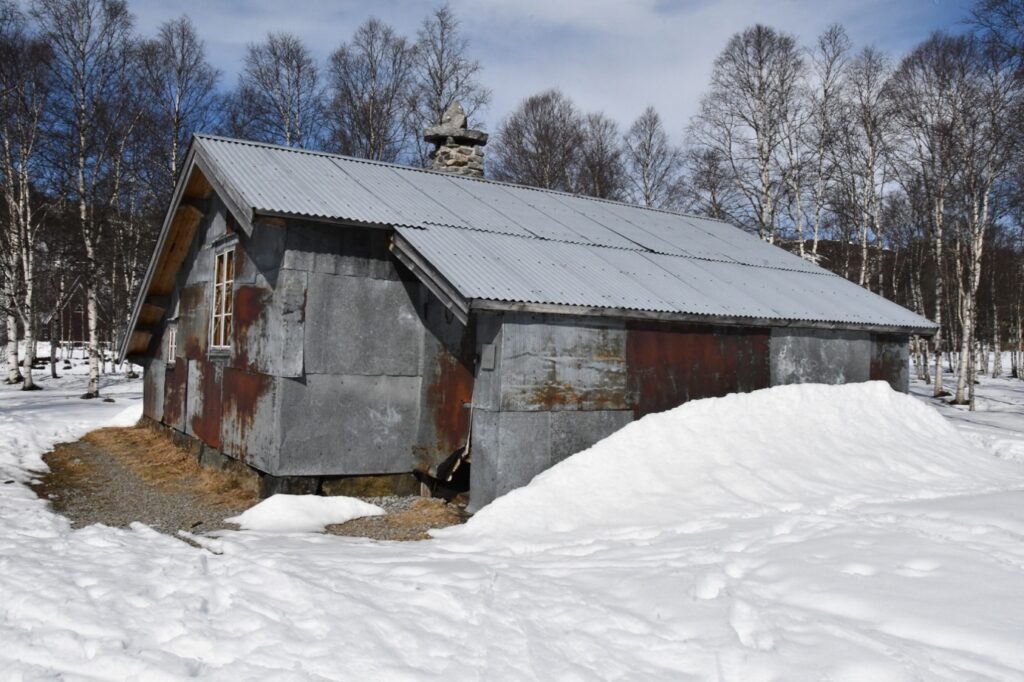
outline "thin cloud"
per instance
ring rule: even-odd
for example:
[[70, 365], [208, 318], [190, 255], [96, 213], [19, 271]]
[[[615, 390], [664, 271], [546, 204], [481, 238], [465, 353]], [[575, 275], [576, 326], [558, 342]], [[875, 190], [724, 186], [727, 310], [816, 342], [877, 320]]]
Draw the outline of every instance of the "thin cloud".
[[[871, 44], [898, 54], [940, 27], [957, 31], [971, 4], [968, 0], [861, 1], [837, 0], [765, 2], [736, 0], [686, 2], [598, 0], [497, 0], [483, 3], [472, 0], [456, 0], [452, 3], [472, 44], [473, 55], [484, 65], [483, 80], [494, 92], [494, 101], [485, 116], [485, 126], [492, 131], [504, 115], [525, 97], [550, 87], [559, 87], [586, 110], [603, 110], [626, 127], [649, 103], [659, 110], [673, 135], [679, 140], [707, 84], [713, 61], [732, 34], [754, 23], [764, 23], [796, 35], [807, 45], [829, 24], [844, 23], [857, 46]], [[131, 0], [140, 31], [151, 34], [162, 21], [186, 12], [195, 20], [208, 47], [211, 61], [225, 73], [225, 86], [233, 86], [248, 43], [261, 39], [270, 30], [297, 33], [322, 60], [369, 16], [377, 16], [411, 37], [422, 18], [435, 5], [411, 0], [397, 0], [336, 3], [326, 0], [283, 4], [274, 0], [242, 0], [196, 3], [185, 0]]]

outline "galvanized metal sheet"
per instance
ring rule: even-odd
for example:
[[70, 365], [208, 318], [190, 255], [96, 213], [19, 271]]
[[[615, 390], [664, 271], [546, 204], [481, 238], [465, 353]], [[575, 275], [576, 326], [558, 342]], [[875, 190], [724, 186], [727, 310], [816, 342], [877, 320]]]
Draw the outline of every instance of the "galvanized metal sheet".
[[361, 223], [395, 226], [411, 245], [467, 298], [708, 315], [933, 329], [933, 323], [783, 250], [770, 245], [723, 222], [601, 200], [320, 153], [207, 136], [196, 137], [205, 157], [255, 211]]
[[783, 270], [695, 258], [582, 245], [440, 227], [426, 229], [398, 227], [401, 236], [468, 300], [479, 299], [498, 301], [571, 305], [736, 318], [740, 317], [847, 324], [862, 324], [927, 329], [929, 321], [844, 279], [821, 270], [814, 272]]

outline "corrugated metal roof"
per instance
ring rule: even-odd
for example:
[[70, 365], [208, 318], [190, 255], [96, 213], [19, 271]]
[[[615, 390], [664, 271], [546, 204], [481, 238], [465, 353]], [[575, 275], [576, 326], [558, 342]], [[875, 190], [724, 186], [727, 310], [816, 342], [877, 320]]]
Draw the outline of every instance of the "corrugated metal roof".
[[208, 136], [196, 136], [204, 157], [254, 212], [394, 226], [401, 236], [467, 300], [557, 304], [670, 313], [922, 329], [934, 329], [933, 323], [810, 263], [723, 222], [602, 200], [327, 154]]
[[587, 246], [436, 226], [428, 229], [398, 227], [396, 231], [467, 299], [602, 307], [731, 318], [742, 317], [770, 320], [799, 320], [842, 325], [869, 325], [921, 329], [932, 325], [927, 320], [840, 277], [828, 274], [792, 271], [620, 249]]

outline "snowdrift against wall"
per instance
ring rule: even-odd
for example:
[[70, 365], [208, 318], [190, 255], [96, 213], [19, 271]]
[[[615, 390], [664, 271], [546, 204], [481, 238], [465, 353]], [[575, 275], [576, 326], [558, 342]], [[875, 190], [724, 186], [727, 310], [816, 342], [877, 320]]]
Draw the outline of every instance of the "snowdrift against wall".
[[685, 527], [689, 531], [700, 529], [692, 525], [715, 519], [756, 517], [772, 512], [822, 512], [855, 504], [925, 498], [1006, 485], [1007, 477], [1021, 477], [1020, 467], [1010, 467], [969, 443], [932, 408], [909, 396], [892, 391], [884, 381], [839, 386], [793, 385], [697, 401], [635, 421], [606, 439], [537, 476], [528, 486], [511, 492], [480, 511], [466, 526], [434, 532], [437, 537], [503, 541], [515, 538], [525, 541], [551, 535], [602, 535], [637, 526]]

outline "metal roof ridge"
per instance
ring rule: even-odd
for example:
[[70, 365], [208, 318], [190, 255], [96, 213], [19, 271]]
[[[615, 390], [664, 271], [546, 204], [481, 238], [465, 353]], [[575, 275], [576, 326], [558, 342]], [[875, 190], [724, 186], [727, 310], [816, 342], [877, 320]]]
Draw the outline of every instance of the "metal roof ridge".
[[335, 153], [257, 141], [240, 139], [205, 133], [194, 133], [193, 136], [197, 138], [282, 151], [342, 160], [355, 163], [361, 163], [412, 172], [419, 172], [445, 176], [455, 179], [487, 183], [495, 185], [592, 201], [687, 218], [712, 221], [738, 229], [747, 234], [751, 233], [726, 220], [668, 209], [648, 206], [547, 188], [542, 188], [489, 178], [458, 175], [453, 173], [395, 163], [349, 156]]

